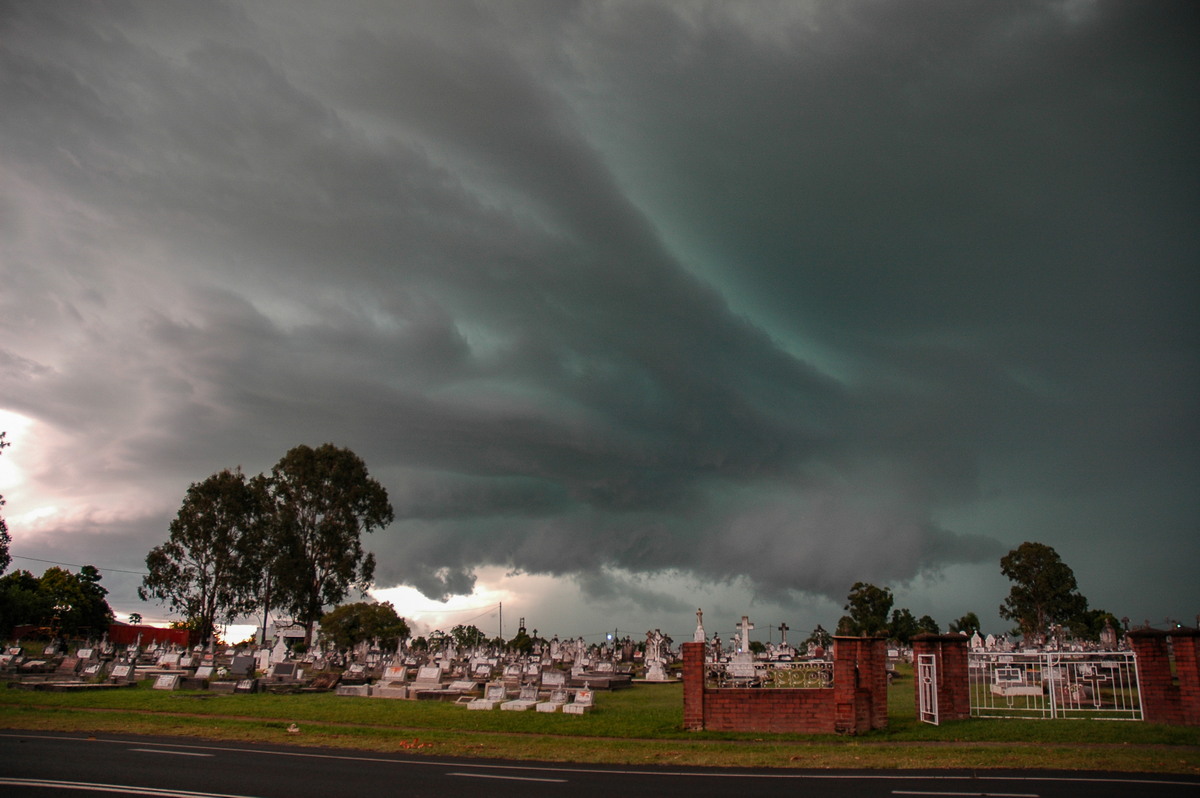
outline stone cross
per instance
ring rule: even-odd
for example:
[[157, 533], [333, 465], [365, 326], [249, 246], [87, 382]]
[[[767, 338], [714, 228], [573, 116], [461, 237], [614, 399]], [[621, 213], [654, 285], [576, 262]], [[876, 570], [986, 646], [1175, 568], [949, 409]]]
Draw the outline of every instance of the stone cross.
[[781, 646], [786, 646], [787, 644], [786, 634], [789, 629], [788, 624], [781, 622], [778, 628], [781, 633]]
[[748, 616], [742, 616], [741, 622], [738, 625], [741, 639], [740, 646], [742, 652], [749, 652], [749, 631], [757, 628], [749, 621]]

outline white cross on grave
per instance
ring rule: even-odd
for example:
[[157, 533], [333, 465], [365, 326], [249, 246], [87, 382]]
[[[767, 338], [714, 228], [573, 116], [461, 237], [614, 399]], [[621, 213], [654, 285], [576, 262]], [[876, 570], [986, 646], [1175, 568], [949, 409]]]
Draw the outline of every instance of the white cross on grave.
[[786, 634], [789, 629], [786, 623], [781, 622], [778, 628], [781, 633], [781, 645], [786, 646], [787, 642], [786, 638]]
[[754, 624], [750, 623], [748, 616], [742, 616], [741, 622], [737, 625], [740, 631], [741, 641], [741, 651], [745, 652], [749, 652], [749, 631], [755, 629]]

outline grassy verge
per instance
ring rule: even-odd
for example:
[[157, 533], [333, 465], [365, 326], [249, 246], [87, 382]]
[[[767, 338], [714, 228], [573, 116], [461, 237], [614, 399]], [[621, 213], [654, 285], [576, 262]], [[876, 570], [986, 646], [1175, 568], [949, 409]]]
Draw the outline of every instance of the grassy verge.
[[381, 751], [562, 762], [790, 768], [1015, 768], [1096, 769], [1200, 774], [1200, 730], [1134, 722], [966, 720], [935, 727], [914, 720], [911, 678], [900, 678], [889, 695], [889, 729], [853, 738], [810, 735], [772, 735], [682, 731], [682, 688], [678, 685], [639, 685], [629, 690], [598, 694], [596, 710], [583, 716], [526, 712], [472, 712], [454, 704], [338, 697], [331, 694], [277, 695], [232, 695], [155, 691], [144, 685], [136, 689], [78, 694], [0, 690], [0, 727], [15, 729], [176, 735], [228, 741], [253, 741]]

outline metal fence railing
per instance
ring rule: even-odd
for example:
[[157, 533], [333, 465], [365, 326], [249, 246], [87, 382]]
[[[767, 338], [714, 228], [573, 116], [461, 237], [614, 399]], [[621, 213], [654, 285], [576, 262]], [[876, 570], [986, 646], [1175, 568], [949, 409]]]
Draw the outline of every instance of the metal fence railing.
[[710, 688], [735, 687], [754, 687], [768, 689], [820, 689], [833, 687], [834, 675], [833, 663], [829, 661], [815, 660], [811, 661], [739, 663], [733, 662], [710, 662], [706, 664], [707, 675], [706, 686]]
[[1131, 652], [1065, 652], [1011, 653], [971, 652], [968, 657], [972, 717], [1037, 718], [1083, 718], [1121, 720], [1143, 720], [1135, 657]]

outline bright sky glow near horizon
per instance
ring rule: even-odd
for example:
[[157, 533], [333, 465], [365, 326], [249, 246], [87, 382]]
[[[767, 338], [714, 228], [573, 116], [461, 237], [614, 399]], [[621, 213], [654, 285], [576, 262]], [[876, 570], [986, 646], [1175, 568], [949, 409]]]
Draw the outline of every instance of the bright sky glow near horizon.
[[330, 442], [355, 450], [389, 492], [397, 521], [365, 540], [379, 561], [375, 593], [427, 631], [503, 602], [506, 635], [521, 618], [548, 637], [662, 631], [686, 641], [703, 607], [706, 627], [727, 638], [748, 614], [765, 640], [781, 622], [798, 631], [834, 626], [855, 580], [891, 586], [898, 605], [946, 624], [971, 610], [1000, 633], [1001, 555], [1028, 539], [1056, 547], [1093, 606], [1140, 621], [1194, 620], [1200, 609], [1200, 224], [1200, 5], [1193, 2], [868, 2], [864, 0], [561, 2], [71, 2], [16, 0], [0, 10], [0, 425], [12, 445], [0, 455], [0, 484], [16, 567], [40, 573], [50, 561], [100, 566], [117, 615], [168, 621], [164, 608], [135, 597], [146, 553], [162, 541], [188, 486], [225, 467], [263, 473], [294, 445]]

